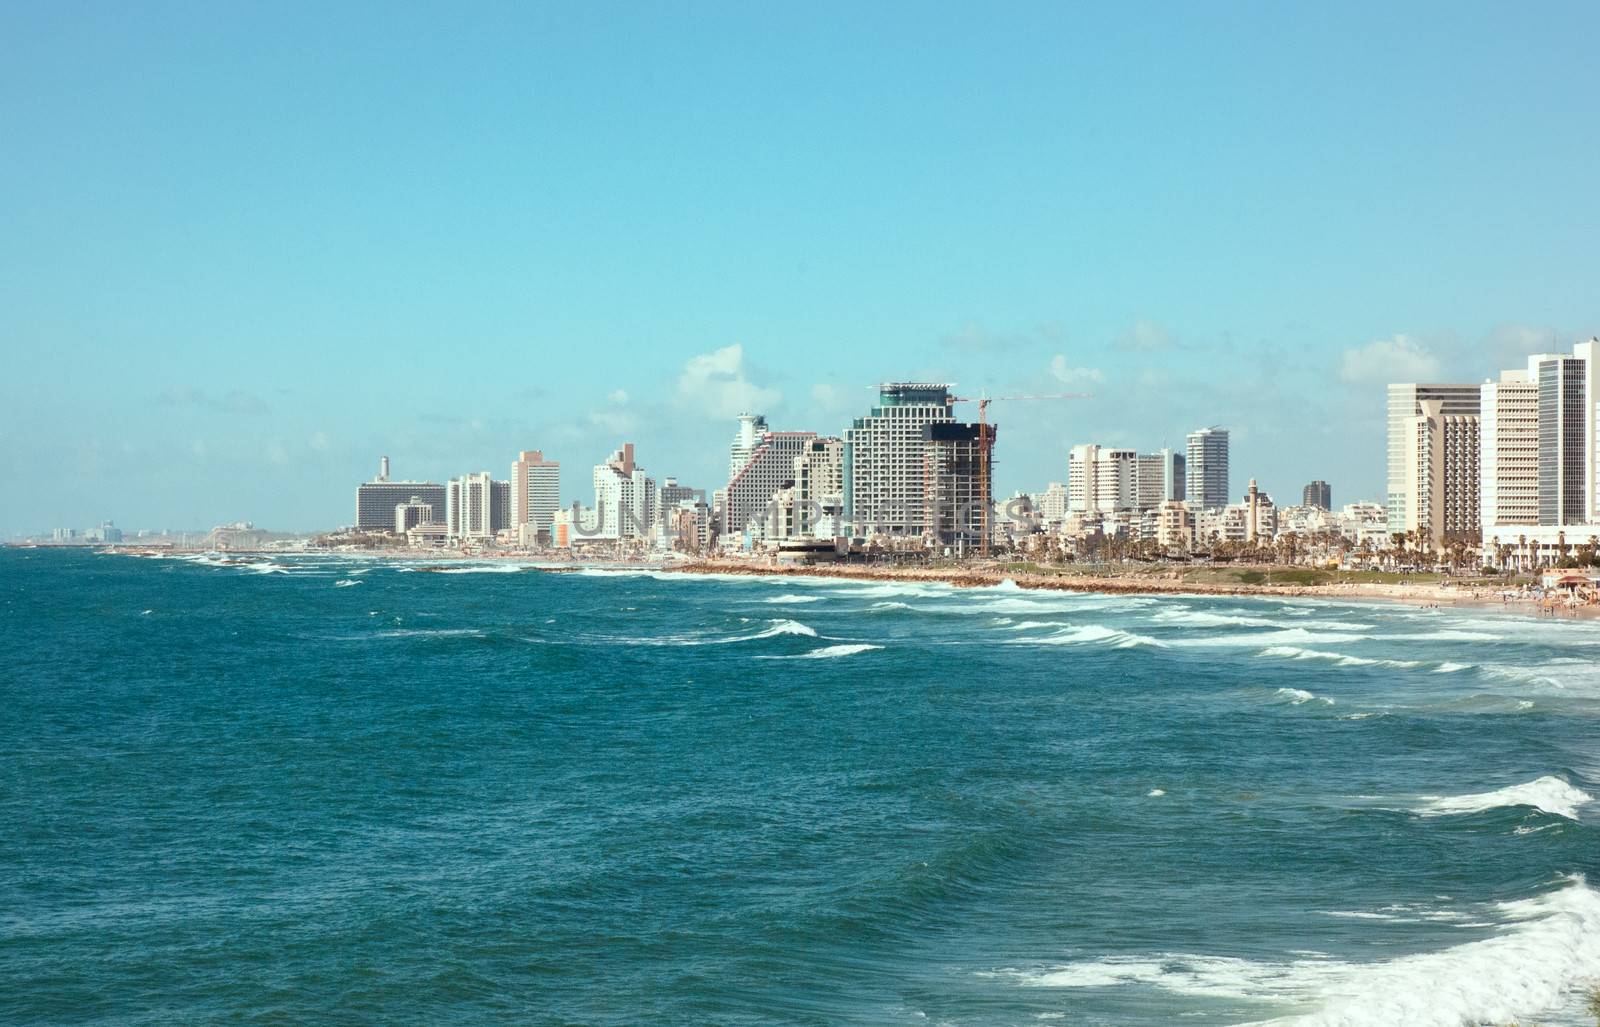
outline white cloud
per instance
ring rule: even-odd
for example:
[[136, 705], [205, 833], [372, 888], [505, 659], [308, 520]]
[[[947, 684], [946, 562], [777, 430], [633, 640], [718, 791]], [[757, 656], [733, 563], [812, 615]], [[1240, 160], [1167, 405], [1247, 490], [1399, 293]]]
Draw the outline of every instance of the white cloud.
[[281, 466], [289, 464], [290, 458], [287, 450], [281, 441], [271, 441], [266, 448], [266, 456], [272, 464]]
[[715, 419], [725, 419], [749, 412], [763, 412], [780, 401], [781, 395], [777, 390], [761, 387], [748, 380], [743, 362], [742, 344], [734, 344], [690, 359], [685, 365], [677, 380], [677, 395], [682, 402]]
[[813, 386], [811, 390], [811, 397], [814, 403], [823, 408], [829, 410], [836, 409], [842, 405], [842, 397], [839, 390], [832, 384], [820, 383]]
[[1137, 321], [1118, 337], [1116, 344], [1119, 349], [1141, 352], [1157, 351], [1172, 348], [1175, 341], [1169, 332], [1159, 323], [1142, 319]]
[[1398, 334], [1388, 339], [1375, 340], [1364, 346], [1344, 351], [1338, 371], [1342, 380], [1353, 383], [1402, 382], [1420, 382], [1435, 377], [1440, 369], [1439, 360], [1419, 341], [1403, 334]]
[[326, 451], [329, 446], [329, 440], [325, 433], [318, 431], [313, 434], [308, 441], [310, 448], [316, 451]]
[[1099, 368], [1081, 367], [1070, 367], [1064, 355], [1058, 354], [1051, 361], [1050, 368], [1053, 375], [1060, 381], [1069, 385], [1078, 385], [1103, 382], [1104, 378], [1103, 372]]
[[626, 390], [620, 389], [616, 389], [607, 396], [610, 402], [617, 405], [622, 405], [627, 403], [630, 397]]

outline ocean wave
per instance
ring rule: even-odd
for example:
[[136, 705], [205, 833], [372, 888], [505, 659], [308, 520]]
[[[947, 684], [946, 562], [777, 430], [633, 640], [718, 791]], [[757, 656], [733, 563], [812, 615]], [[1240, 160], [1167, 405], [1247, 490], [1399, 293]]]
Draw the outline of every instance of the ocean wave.
[[1383, 640], [1402, 641], [1505, 641], [1505, 636], [1482, 632], [1453, 629], [1443, 629], [1433, 632], [1406, 634], [1400, 634], [1377, 636]]
[[1016, 644], [1060, 645], [1081, 645], [1098, 644], [1113, 648], [1125, 649], [1143, 646], [1162, 647], [1163, 643], [1153, 638], [1095, 624], [1078, 627], [1068, 627], [1049, 635], [1036, 637], [1008, 639], [1007, 643]]
[[823, 659], [844, 657], [868, 651], [884, 649], [881, 645], [862, 643], [852, 643], [827, 646], [804, 653], [789, 655], [772, 655], [756, 657], [760, 659]]
[[1280, 687], [1274, 693], [1275, 697], [1286, 700], [1292, 705], [1302, 705], [1314, 701], [1326, 705], [1334, 705], [1335, 701], [1330, 698], [1318, 696], [1306, 690], [1288, 687]]
[[764, 599], [763, 603], [768, 604], [783, 605], [804, 604], [820, 601], [821, 597], [792, 594], [785, 594]]
[[1241, 634], [1208, 636], [1168, 640], [1171, 645], [1189, 647], [1203, 647], [1304, 646], [1351, 643], [1364, 640], [1367, 636], [1342, 632], [1319, 631], [1297, 626], [1278, 630]]
[[435, 573], [446, 574], [471, 574], [494, 573], [502, 574], [517, 573], [525, 569], [528, 565], [513, 563], [499, 563], [501, 564], [475, 565], [458, 567], [428, 568]]
[[735, 644], [789, 635], [809, 637], [817, 637], [817, 631], [802, 623], [787, 619], [771, 620], [767, 627], [754, 633], [724, 637], [682, 636], [630, 639], [629, 644], [660, 646], [693, 646]]
[[1592, 796], [1559, 777], [1548, 775], [1532, 781], [1488, 792], [1449, 797], [1423, 796], [1424, 805], [1417, 810], [1424, 815], [1467, 814], [1487, 811], [1491, 809], [1530, 806], [1548, 813], [1576, 821], [1578, 817], [1577, 808], [1594, 801]]
[[334, 587], [340, 587], [340, 588], [357, 586], [363, 584], [361, 580], [347, 578], [338, 580], [334, 583]]
[[483, 632], [477, 629], [461, 628], [463, 629], [395, 629], [378, 632], [375, 637], [384, 638], [406, 638], [483, 637]]
[[907, 610], [911, 608], [907, 603], [896, 601], [885, 601], [871, 604], [872, 609], [889, 610]]
[[[1010, 976], [1024, 986], [1069, 989], [1145, 986], [1185, 995], [1318, 1007], [1313, 1011], [1257, 1023], [1289, 1027], [1459, 1027], [1464, 1024], [1497, 1023], [1570, 1012], [1580, 985], [1589, 980], [1600, 960], [1600, 895], [1579, 878], [1569, 878], [1564, 886], [1531, 899], [1494, 904], [1492, 925], [1500, 929], [1494, 936], [1435, 951], [1366, 963], [1312, 957], [1278, 962], [1189, 954], [1108, 957], [1037, 970], [1000, 970], [988, 976]], [[1458, 923], [1462, 928], [1487, 926], [1488, 920]]]
[[1296, 646], [1280, 646], [1265, 647], [1258, 655], [1265, 658], [1276, 658], [1298, 660], [1321, 660], [1330, 661], [1339, 666], [1380, 666], [1402, 669], [1422, 666], [1422, 661], [1396, 660], [1354, 656], [1331, 651], [1310, 649]]
[[1008, 630], [1016, 631], [1046, 628], [1062, 628], [1068, 626], [1059, 621], [1037, 621], [1029, 620], [1013, 623], [1006, 619], [1002, 618], [996, 622], [997, 626], [1006, 626]]
[[954, 590], [954, 586], [938, 584], [906, 583], [879, 584], [831, 589], [832, 594], [848, 597], [861, 598], [890, 598], [901, 597], [924, 598], [950, 596]]

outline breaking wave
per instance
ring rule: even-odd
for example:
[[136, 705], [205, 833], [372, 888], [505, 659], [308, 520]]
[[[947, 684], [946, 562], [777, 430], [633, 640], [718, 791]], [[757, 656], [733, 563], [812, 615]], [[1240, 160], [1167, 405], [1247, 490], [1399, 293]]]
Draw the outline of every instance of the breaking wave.
[[820, 601], [821, 597], [792, 594], [787, 594], [766, 598], [763, 602], [767, 604], [783, 605], [804, 604]]
[[1334, 699], [1318, 696], [1313, 693], [1303, 689], [1287, 687], [1280, 687], [1274, 693], [1275, 697], [1286, 701], [1292, 705], [1302, 705], [1314, 701], [1326, 705], [1334, 705]]
[[1162, 647], [1163, 643], [1153, 638], [1095, 624], [1078, 627], [1069, 627], [1045, 636], [1025, 638], [1007, 639], [1011, 644], [1059, 645], [1085, 645], [1098, 644], [1113, 648], [1124, 649], [1142, 646]]
[[1262, 657], [1298, 660], [1324, 660], [1333, 662], [1339, 666], [1382, 666], [1396, 668], [1415, 668], [1423, 665], [1421, 661], [1395, 660], [1353, 656], [1336, 652], [1281, 645], [1264, 648], [1258, 655]]
[[836, 658], [853, 655], [863, 652], [884, 649], [881, 645], [861, 643], [852, 643], [827, 646], [801, 654], [761, 656], [757, 659], [821, 659]]
[[1260, 1022], [1286, 1027], [1460, 1027], [1465, 1024], [1502, 1023], [1563, 1012], [1600, 963], [1600, 895], [1578, 877], [1558, 889], [1530, 899], [1494, 904], [1491, 914], [1499, 931], [1490, 937], [1437, 951], [1372, 962], [1349, 962], [1325, 958], [1305, 958], [1275, 962], [1189, 954], [1108, 957], [1039, 970], [999, 970], [990, 975], [1012, 977], [1026, 987], [1074, 989], [1147, 986], [1178, 994], [1316, 1008], [1310, 1012]]
[[1578, 819], [1578, 807], [1595, 801], [1592, 796], [1560, 778], [1548, 775], [1532, 781], [1488, 792], [1449, 797], [1424, 797], [1426, 804], [1417, 811], [1425, 815], [1465, 814], [1483, 812], [1491, 809], [1528, 806], [1574, 821]]

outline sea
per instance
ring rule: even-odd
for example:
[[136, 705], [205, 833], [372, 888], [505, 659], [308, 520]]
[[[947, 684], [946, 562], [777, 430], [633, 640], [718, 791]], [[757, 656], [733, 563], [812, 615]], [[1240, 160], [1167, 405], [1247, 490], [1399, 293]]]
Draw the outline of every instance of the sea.
[[0, 1023], [329, 1023], [1105, 1025], [1579, 1025], [1600, 965], [1600, 623], [1501, 612], [1287, 598], [1104, 595], [795, 577], [727, 576], [333, 557], [184, 555], [165, 558], [12, 548], [0, 557]]

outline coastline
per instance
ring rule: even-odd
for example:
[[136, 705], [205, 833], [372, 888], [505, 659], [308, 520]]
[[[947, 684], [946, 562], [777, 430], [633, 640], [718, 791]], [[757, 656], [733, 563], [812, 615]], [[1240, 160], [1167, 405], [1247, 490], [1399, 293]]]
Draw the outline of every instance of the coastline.
[[[1114, 570], [1100, 575], [1031, 572], [997, 566], [931, 567], [842, 564], [783, 566], [752, 559], [720, 557], [592, 560], [530, 553], [497, 551], [473, 553], [378, 549], [323, 552], [252, 548], [227, 551], [230, 557], [317, 555], [436, 564], [442, 567], [463, 563], [518, 563], [549, 573], [570, 573], [583, 570], [652, 571], [698, 575], [825, 578], [862, 581], [939, 583], [964, 588], [994, 587], [1008, 581], [1023, 589], [1126, 595], [1216, 596], [1300, 598], [1494, 610], [1513, 615], [1571, 620], [1600, 619], [1600, 606], [1559, 606], [1547, 611], [1533, 597], [1502, 598], [1500, 588], [1433, 580], [1410, 582], [1334, 582], [1319, 584], [1256, 582], [1219, 583], [1189, 580], [1177, 571], [1145, 574]], [[153, 556], [133, 546], [103, 547], [101, 552], [132, 556]], [[1265, 575], [1293, 568], [1260, 568]]]
[[[1530, 599], [1503, 600], [1496, 589], [1428, 582], [1412, 584], [1352, 582], [1317, 585], [1289, 584], [1221, 584], [1187, 581], [1175, 574], [1165, 577], [1101, 576], [1026, 573], [997, 568], [929, 568], [839, 564], [792, 567], [758, 564], [751, 561], [713, 558], [671, 563], [659, 568], [668, 573], [828, 578], [867, 581], [926, 582], [973, 588], [993, 587], [1008, 581], [1023, 589], [1108, 594], [1318, 598], [1330, 600], [1404, 604], [1425, 607], [1477, 608], [1527, 616], [1543, 616]], [[1554, 616], [1563, 619], [1593, 619], [1600, 616], [1600, 607], [1561, 607]]]

